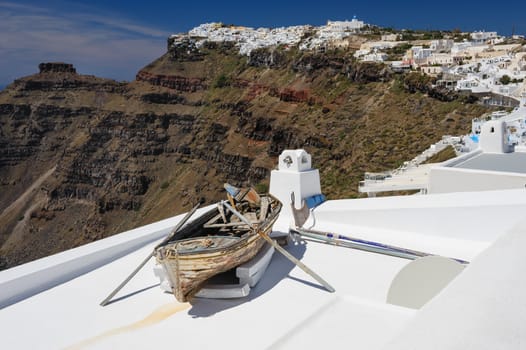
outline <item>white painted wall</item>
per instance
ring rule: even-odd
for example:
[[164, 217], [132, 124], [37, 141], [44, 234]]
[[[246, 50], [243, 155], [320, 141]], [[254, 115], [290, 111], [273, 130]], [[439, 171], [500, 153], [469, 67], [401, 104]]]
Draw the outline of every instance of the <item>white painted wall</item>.
[[278, 170], [273, 170], [271, 173], [269, 192], [282, 202], [283, 206], [280, 215], [273, 228], [272, 236], [288, 235], [289, 228], [292, 224], [291, 195], [293, 192], [294, 196], [296, 209], [300, 209], [302, 205], [302, 200], [311, 196], [321, 194], [320, 176], [318, 169], [311, 169], [311, 156], [301, 148], [296, 150], [284, 150], [279, 157], [279, 163]]
[[491, 120], [481, 125], [480, 142], [480, 147], [483, 152], [488, 153], [508, 153], [512, 151], [512, 147], [507, 143], [507, 138], [506, 123], [501, 120]]
[[302, 204], [302, 200], [314, 195], [321, 194], [321, 189], [319, 171], [311, 168], [311, 155], [302, 149], [296, 150], [284, 150], [279, 157], [279, 161], [278, 170], [271, 171], [270, 187], [269, 192], [281, 201], [283, 205], [281, 216], [289, 216], [291, 212], [290, 204], [291, 202], [291, 193], [294, 193], [296, 208], [300, 209]]

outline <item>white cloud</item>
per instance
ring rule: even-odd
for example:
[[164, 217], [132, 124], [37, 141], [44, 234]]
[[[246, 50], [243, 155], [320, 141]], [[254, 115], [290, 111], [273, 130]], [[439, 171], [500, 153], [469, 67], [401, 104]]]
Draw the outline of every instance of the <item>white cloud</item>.
[[0, 64], [0, 86], [10, 82], [16, 78], [37, 72], [37, 64], [46, 61], [62, 61], [74, 64], [80, 73], [97, 75], [122, 80], [131, 80], [139, 69], [164, 53], [168, 33], [123, 19], [79, 10], [64, 13], [41, 7], [25, 5], [8, 2], [0, 2]]

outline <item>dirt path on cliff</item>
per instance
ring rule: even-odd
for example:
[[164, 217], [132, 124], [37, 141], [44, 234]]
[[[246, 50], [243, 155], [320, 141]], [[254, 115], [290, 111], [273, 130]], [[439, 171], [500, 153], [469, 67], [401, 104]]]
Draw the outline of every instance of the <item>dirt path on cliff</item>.
[[23, 240], [25, 231], [25, 227], [27, 226], [30, 216], [31, 212], [43, 203], [45, 200], [44, 198], [40, 198], [33, 203], [22, 215], [23, 219], [19, 220], [6, 241], [1, 248], [4, 249], [9, 249], [10, 245], [11, 247], [15, 245], [19, 242]]
[[15, 219], [15, 216], [23, 217], [23, 219], [18, 223], [10, 236], [8, 240], [9, 241], [16, 236], [14, 233], [19, 232], [20, 228], [24, 226], [29, 217], [30, 212], [34, 209], [36, 202], [32, 205], [21, 215], [21, 211], [27, 206], [30, 196], [41, 186], [43, 182], [51, 176], [55, 171], [57, 166], [55, 166], [46, 172], [37, 179], [29, 186], [27, 190], [5, 209], [0, 213], [0, 222], [8, 223]]

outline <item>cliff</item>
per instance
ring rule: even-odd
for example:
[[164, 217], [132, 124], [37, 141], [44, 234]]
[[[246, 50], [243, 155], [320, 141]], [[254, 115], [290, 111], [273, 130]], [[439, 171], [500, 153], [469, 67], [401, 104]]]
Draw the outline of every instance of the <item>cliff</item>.
[[483, 108], [457, 95], [444, 97], [427, 84], [395, 74], [383, 65], [354, 62], [351, 52], [308, 53], [280, 48], [255, 50], [249, 58], [240, 56], [228, 45], [213, 44], [185, 49], [184, 44], [169, 48], [167, 53], [138, 72], [135, 82], [125, 83], [78, 74], [72, 65], [61, 63], [40, 64], [40, 73], [16, 80], [0, 93], [0, 268], [6, 268], [188, 210], [202, 196], [209, 204], [223, 197], [222, 184], [227, 181], [239, 185], [253, 185], [262, 190], [268, 185], [269, 173], [282, 149], [302, 147], [312, 154], [316, 167], [321, 170], [322, 188], [329, 198], [356, 196], [358, 182], [366, 171], [377, 171], [392, 168], [413, 157], [445, 134], [459, 134], [469, 131], [471, 118], [483, 113]]

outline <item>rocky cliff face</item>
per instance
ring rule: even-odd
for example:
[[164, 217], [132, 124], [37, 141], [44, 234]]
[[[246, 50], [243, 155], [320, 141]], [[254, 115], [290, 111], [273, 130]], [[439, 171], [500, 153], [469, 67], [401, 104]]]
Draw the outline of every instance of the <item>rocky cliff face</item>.
[[223, 197], [222, 184], [227, 181], [239, 185], [254, 185], [263, 190], [268, 183], [269, 173], [282, 149], [303, 147], [313, 154], [314, 165], [321, 170], [323, 191], [331, 198], [355, 196], [358, 182], [365, 172], [391, 168], [412, 157], [445, 134], [457, 134], [469, 130], [471, 117], [480, 115], [482, 108], [454, 98], [438, 100], [423, 86], [395, 75], [384, 66], [356, 63], [349, 52], [310, 54], [281, 49], [256, 51], [250, 58], [238, 56], [228, 45], [210, 44], [198, 49], [189, 43], [171, 47], [167, 54], [140, 70], [135, 81], [126, 83], [77, 74], [72, 65], [61, 63], [40, 64], [40, 73], [17, 80], [0, 93], [0, 268], [9, 267], [179, 213], [188, 209], [202, 196], [210, 203]]
[[199, 90], [203, 90], [207, 88], [203, 78], [188, 78], [180, 76], [174, 75], [152, 74], [144, 70], [140, 70], [136, 76], [136, 80], [147, 82], [152, 85], [155, 85], [169, 88], [176, 91], [185, 92], [195, 92]]

